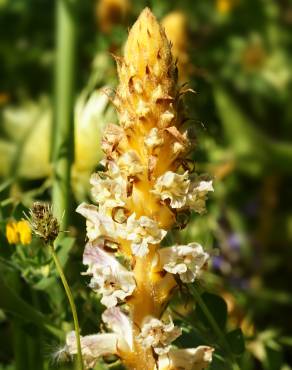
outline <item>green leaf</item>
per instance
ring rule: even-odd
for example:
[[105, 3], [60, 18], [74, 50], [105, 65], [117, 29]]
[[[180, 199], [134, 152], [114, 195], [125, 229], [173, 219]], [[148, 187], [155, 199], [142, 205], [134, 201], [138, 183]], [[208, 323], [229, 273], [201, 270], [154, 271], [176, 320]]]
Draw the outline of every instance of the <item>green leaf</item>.
[[3, 279], [0, 279], [0, 289], [1, 293], [0, 308], [13, 314], [21, 318], [26, 321], [32, 322], [38, 326], [47, 330], [58, 337], [60, 337], [61, 332], [57, 328], [53, 327], [49, 321], [42, 313], [38, 311], [32, 306], [26, 302], [19, 296], [13, 291], [13, 289], [8, 286]]
[[241, 355], [245, 350], [245, 343], [243, 334], [240, 328], [238, 328], [232, 331], [227, 334], [226, 338], [229, 343], [230, 347], [232, 351], [235, 355]]
[[266, 346], [266, 358], [264, 362], [264, 368], [267, 370], [269, 370], [280, 369], [283, 364], [283, 352], [280, 350], [276, 350], [268, 346]]
[[213, 355], [212, 361], [208, 369], [209, 370], [226, 370], [226, 363], [225, 359], [216, 352]]
[[[217, 295], [205, 292], [206, 293], [203, 293], [201, 297], [211, 313], [220, 328], [224, 330], [226, 325], [227, 319], [227, 305], [223, 298]], [[199, 305], [197, 305], [196, 308], [196, 312], [199, 320], [203, 322], [207, 327], [210, 327], [209, 321], [207, 319], [204, 313], [201, 309]]]
[[60, 262], [63, 268], [64, 268], [68, 260], [70, 251], [74, 244], [75, 240], [75, 238], [71, 237], [64, 237], [57, 245], [57, 254]]
[[[62, 266], [62, 268], [64, 268], [69, 258], [70, 251], [74, 244], [75, 240], [75, 238], [71, 237], [64, 237], [57, 245], [57, 254], [60, 262]], [[56, 277], [54, 276], [50, 276], [47, 278], [45, 278], [40, 281], [33, 286], [35, 289], [40, 290], [46, 290], [56, 283]]]
[[257, 128], [257, 124], [243, 111], [238, 103], [231, 94], [223, 86], [215, 85], [214, 90], [214, 95], [218, 113], [222, 123], [226, 138], [234, 153], [239, 161], [238, 163], [241, 168], [250, 173], [256, 175], [260, 174], [264, 169], [272, 167], [279, 171], [287, 172], [291, 171], [292, 161], [292, 144], [289, 142], [277, 142], [266, 135]]

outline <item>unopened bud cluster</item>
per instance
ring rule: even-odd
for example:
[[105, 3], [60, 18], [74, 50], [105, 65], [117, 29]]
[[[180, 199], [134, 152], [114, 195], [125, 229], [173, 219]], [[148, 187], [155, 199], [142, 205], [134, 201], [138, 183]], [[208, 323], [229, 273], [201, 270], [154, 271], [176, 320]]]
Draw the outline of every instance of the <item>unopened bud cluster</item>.
[[59, 225], [58, 221], [53, 214], [52, 208], [48, 203], [35, 202], [30, 210], [30, 218], [29, 220], [33, 233], [42, 239], [46, 243], [44, 244], [49, 244], [53, 242], [57, 237], [59, 233]]
[[[192, 210], [198, 213], [204, 212], [207, 193], [213, 190], [211, 179], [192, 173], [186, 157], [194, 145], [193, 139], [184, 125], [187, 119], [184, 110], [182, 96], [184, 92], [177, 86], [177, 69], [172, 56], [170, 44], [163, 30], [149, 9], [145, 9], [131, 30], [125, 47], [124, 58], [116, 58], [120, 82], [114, 100], [120, 118], [120, 126], [109, 125], [105, 132], [102, 144], [106, 157], [102, 163], [105, 168], [105, 172], [94, 174], [91, 179], [92, 195], [96, 205], [82, 204], [76, 210], [86, 218], [88, 242], [84, 250], [83, 263], [88, 267], [86, 272], [90, 277], [90, 287], [101, 297], [101, 301], [107, 308], [101, 317], [110, 332], [81, 337], [81, 344], [86, 368], [93, 368], [101, 355], [116, 354], [127, 368], [137, 370], [206, 369], [211, 361], [213, 349], [207, 346], [185, 349], [177, 349], [172, 343], [182, 334], [181, 328], [175, 326], [171, 316], [164, 310], [179, 284], [193, 283], [205, 268], [209, 256], [198, 243], [161, 247], [161, 241], [186, 213]], [[77, 352], [75, 335], [73, 331], [67, 336], [66, 351], [72, 355]]]

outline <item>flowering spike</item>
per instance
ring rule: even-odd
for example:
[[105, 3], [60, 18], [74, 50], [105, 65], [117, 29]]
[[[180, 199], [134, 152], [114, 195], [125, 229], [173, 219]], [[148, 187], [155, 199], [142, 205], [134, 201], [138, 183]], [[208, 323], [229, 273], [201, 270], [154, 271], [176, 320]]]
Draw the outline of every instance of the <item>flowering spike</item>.
[[[102, 163], [105, 167], [105, 172], [92, 175], [91, 181], [93, 198], [98, 206], [82, 204], [76, 210], [86, 218], [88, 242], [84, 252], [83, 262], [88, 268], [86, 274], [91, 275], [90, 287], [101, 296], [101, 301], [107, 308], [102, 318], [112, 333], [83, 337], [81, 341], [85, 362], [88, 367], [96, 362], [98, 356], [111, 352], [119, 356], [127, 368], [138, 370], [174, 370], [189, 360], [196, 368], [205, 369], [211, 361], [212, 350], [209, 346], [200, 349], [175, 350], [171, 344], [181, 333], [181, 329], [175, 326], [169, 314], [165, 317], [165, 308], [178, 284], [192, 282], [199, 277], [209, 257], [199, 244], [193, 243], [186, 246], [176, 246], [161, 248], [160, 244], [170, 229], [178, 224], [182, 214], [186, 214], [193, 210], [199, 213], [204, 212], [207, 193], [213, 190], [210, 178], [190, 173], [189, 167], [181, 172], [187, 162], [186, 156], [192, 146], [192, 138], [182, 126], [185, 119], [182, 96], [183, 92], [178, 88], [176, 66], [172, 56], [170, 44], [163, 29], [147, 7], [131, 29], [125, 48], [124, 59], [116, 58], [120, 82], [114, 100], [120, 119], [120, 126], [108, 125], [101, 144], [106, 157]], [[70, 334], [67, 341], [70, 354], [76, 353], [75, 337]], [[123, 305], [123, 312], [117, 307]]]

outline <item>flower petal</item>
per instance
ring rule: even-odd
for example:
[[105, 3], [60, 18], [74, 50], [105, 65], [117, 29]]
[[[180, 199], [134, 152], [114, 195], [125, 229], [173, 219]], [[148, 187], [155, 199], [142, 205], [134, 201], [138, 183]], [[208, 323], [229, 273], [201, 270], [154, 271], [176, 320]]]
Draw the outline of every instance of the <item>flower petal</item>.
[[158, 365], [158, 370], [173, 370], [177, 369], [192, 370], [202, 370], [208, 367], [212, 360], [212, 354], [214, 350], [213, 348], [206, 346], [200, 346], [196, 348], [182, 349], [171, 349], [166, 355], [159, 356]]
[[170, 348], [170, 343], [180, 336], [182, 332], [180, 328], [175, 327], [171, 319], [167, 324], [156, 318], [152, 317], [147, 317], [144, 322], [142, 327], [141, 332], [137, 338], [138, 341], [146, 348], [152, 347], [156, 353], [160, 355], [168, 352]]
[[142, 257], [148, 253], [148, 244], [157, 244], [163, 239], [167, 232], [159, 227], [158, 223], [150, 218], [145, 216], [143, 216], [138, 219], [137, 220], [134, 212], [127, 220], [127, 224], [125, 229], [120, 233], [121, 237], [128, 240], [132, 242], [132, 248], [133, 254], [137, 255]]
[[133, 348], [133, 332], [132, 323], [128, 316], [123, 313], [120, 308], [116, 307], [112, 307], [104, 311], [102, 315], [102, 319], [112, 331], [122, 338], [126, 341], [131, 351]]
[[[84, 362], [86, 369], [93, 368], [95, 365], [99, 357], [101, 356], [113, 354], [118, 354], [117, 346], [119, 338], [117, 334], [109, 333], [103, 334], [97, 334], [80, 337], [81, 343], [81, 349], [83, 357]], [[74, 330], [73, 332], [68, 333], [66, 339], [66, 350], [69, 354], [73, 355], [77, 355], [77, 345], [76, 336]]]
[[205, 202], [206, 204], [207, 196], [208, 192], [210, 192], [214, 191], [212, 183], [212, 180], [210, 179], [205, 175], [199, 175], [201, 176], [196, 175], [194, 179], [192, 180], [187, 197], [186, 205], [196, 212], [200, 214], [204, 213], [206, 209]]
[[87, 234], [88, 238], [92, 241], [98, 238], [103, 237], [107, 237], [114, 238], [117, 236], [118, 226], [112, 219], [111, 217], [98, 210], [97, 206], [85, 204], [87, 203], [83, 203], [75, 210], [82, 215], [87, 219]]
[[104, 251], [101, 246], [101, 243], [95, 242], [88, 242], [85, 247], [83, 255], [83, 264], [89, 266], [87, 272], [87, 274], [94, 274], [99, 270], [105, 267], [105, 266], [109, 266], [113, 269], [117, 269], [121, 266], [119, 262], [112, 256]]
[[170, 206], [173, 208], [180, 208], [184, 207], [187, 199], [187, 195], [189, 187], [190, 181], [188, 178], [188, 173], [187, 171], [182, 175], [176, 173], [171, 171], [167, 171], [164, 175], [160, 176], [157, 180], [154, 187], [153, 193], [160, 197], [163, 200], [170, 199]]
[[209, 257], [208, 253], [204, 252], [204, 251], [201, 245], [197, 243], [191, 243], [187, 245], [175, 246], [163, 248], [158, 251], [159, 257], [159, 262], [163, 269], [168, 272], [174, 274], [178, 274], [183, 282], [188, 283], [193, 282], [195, 279], [201, 272], [207, 261]]
[[108, 307], [116, 306], [119, 301], [123, 301], [127, 296], [131, 295], [136, 287], [136, 283], [134, 277], [133, 272], [129, 271], [116, 260], [115, 257], [106, 252], [99, 246], [98, 242], [94, 243], [88, 242], [85, 248], [83, 259], [83, 263], [89, 266], [86, 274], [92, 275], [92, 277], [89, 286], [94, 290], [102, 295], [101, 303]]

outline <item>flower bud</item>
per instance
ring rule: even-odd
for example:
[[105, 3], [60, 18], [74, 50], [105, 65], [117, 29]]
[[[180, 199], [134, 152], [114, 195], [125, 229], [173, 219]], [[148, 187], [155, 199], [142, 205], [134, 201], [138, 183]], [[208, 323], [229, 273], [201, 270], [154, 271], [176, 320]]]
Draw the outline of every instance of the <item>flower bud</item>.
[[33, 233], [40, 237], [45, 243], [45, 244], [49, 244], [53, 242], [57, 237], [59, 233], [59, 225], [58, 221], [54, 216], [52, 211], [52, 207], [47, 203], [35, 202], [32, 207], [30, 211], [30, 222], [32, 229]]

